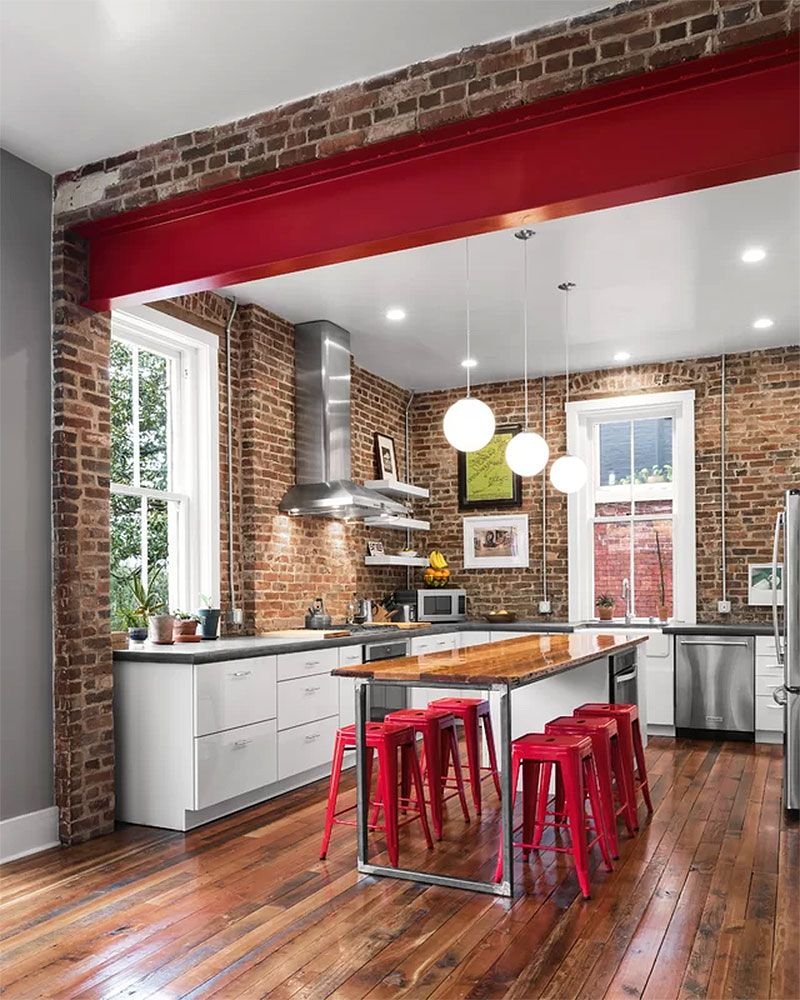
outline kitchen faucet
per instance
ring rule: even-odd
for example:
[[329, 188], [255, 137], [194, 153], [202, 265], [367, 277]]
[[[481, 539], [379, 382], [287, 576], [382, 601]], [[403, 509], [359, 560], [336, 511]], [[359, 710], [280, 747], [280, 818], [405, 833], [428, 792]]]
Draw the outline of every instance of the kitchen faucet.
[[624, 621], [626, 626], [631, 624], [631, 592], [629, 580], [628, 578], [624, 578], [622, 582], [622, 598], [625, 603], [625, 614]]

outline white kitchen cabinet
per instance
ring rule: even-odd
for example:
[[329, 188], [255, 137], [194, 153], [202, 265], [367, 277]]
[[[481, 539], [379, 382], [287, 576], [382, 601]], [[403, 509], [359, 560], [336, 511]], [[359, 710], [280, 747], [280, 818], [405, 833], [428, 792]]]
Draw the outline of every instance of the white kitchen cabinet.
[[339, 691], [338, 678], [329, 674], [309, 676], [278, 682], [277, 707], [278, 729], [281, 731], [325, 718], [339, 717]]
[[338, 666], [338, 650], [335, 646], [329, 648], [278, 654], [277, 659], [277, 680], [281, 681], [329, 672]]
[[195, 809], [199, 810], [270, 784], [277, 780], [277, 757], [276, 722], [273, 720], [205, 736], [195, 739]]
[[778, 662], [774, 636], [756, 636], [755, 676], [755, 742], [776, 743], [782, 742], [785, 725], [785, 709], [774, 701], [773, 692], [784, 683], [784, 669]]
[[537, 631], [509, 631], [493, 630], [490, 634], [490, 641], [494, 643], [519, 638], [524, 636], [537, 635], [547, 635]]
[[[423, 655], [437, 653], [446, 653], [455, 651], [458, 646], [458, 633], [449, 633], [445, 634], [413, 637], [410, 642], [410, 655]], [[409, 688], [411, 708], [425, 708], [430, 701], [443, 698], [462, 696], [463, 691], [456, 689], [432, 687], [430, 688]]]
[[[339, 677], [339, 726], [351, 725], [355, 723], [355, 679], [347, 677]], [[359, 665], [363, 662], [363, 646], [340, 646], [338, 651], [339, 657], [338, 662], [340, 667], [344, 666]]]
[[674, 639], [672, 635], [658, 631], [648, 632], [648, 642], [639, 648], [640, 671], [644, 672], [646, 685], [646, 721], [649, 732], [653, 735], [674, 735], [675, 716], [674, 699]]
[[267, 720], [276, 716], [276, 656], [263, 656], [252, 658], [206, 664], [195, 665], [195, 735], [199, 737], [229, 729]]
[[482, 630], [478, 631], [467, 631], [456, 633], [457, 639], [456, 644], [457, 648], [468, 648], [474, 646], [487, 644], [492, 641], [491, 634], [488, 630]]
[[334, 717], [278, 732], [278, 777], [281, 781], [308, 772], [315, 772], [324, 767], [330, 767], [338, 722], [338, 718]]

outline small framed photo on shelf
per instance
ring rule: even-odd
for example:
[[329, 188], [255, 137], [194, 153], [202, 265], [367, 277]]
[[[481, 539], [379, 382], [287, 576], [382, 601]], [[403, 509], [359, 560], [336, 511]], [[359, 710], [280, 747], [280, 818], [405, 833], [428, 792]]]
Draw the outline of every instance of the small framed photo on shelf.
[[372, 540], [367, 540], [367, 547], [368, 555], [373, 556], [379, 556], [384, 555], [384, 545], [382, 541]]
[[464, 569], [499, 568], [525, 568], [529, 566], [528, 516], [523, 514], [463, 518]]
[[390, 436], [375, 432], [374, 437], [375, 461], [379, 480], [397, 480], [398, 476], [397, 462], [394, 439]]
[[748, 604], [752, 606], [771, 606], [773, 598], [773, 585], [777, 590], [777, 605], [783, 605], [783, 564], [777, 564], [775, 577], [773, 581], [773, 566], [771, 562], [765, 564], [748, 564]]

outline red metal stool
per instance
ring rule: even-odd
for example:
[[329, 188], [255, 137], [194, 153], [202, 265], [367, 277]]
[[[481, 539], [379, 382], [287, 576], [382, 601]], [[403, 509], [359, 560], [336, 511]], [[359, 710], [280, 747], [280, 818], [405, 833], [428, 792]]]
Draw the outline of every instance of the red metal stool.
[[[512, 742], [512, 788], [515, 801], [520, 768], [523, 777], [522, 840], [512, 845], [523, 849], [523, 858], [527, 859], [531, 850], [545, 849], [572, 854], [581, 891], [585, 899], [590, 898], [588, 851], [597, 842], [607, 871], [613, 870], [602, 814], [601, 797], [591, 739], [587, 736], [528, 734]], [[564, 814], [570, 835], [570, 847], [547, 846], [542, 848], [540, 844], [541, 836], [537, 829], [537, 788], [542, 765], [549, 767], [555, 766], [564, 790]], [[502, 874], [502, 841], [494, 880], [500, 881]], [[541, 821], [546, 826], [562, 826], [562, 817], [556, 817], [556, 823]], [[587, 794], [590, 802], [590, 816], [586, 816], [585, 805]], [[588, 843], [586, 837], [595, 834]]]
[[[419, 818], [428, 848], [433, 845], [424, 804], [424, 791], [414, 732], [410, 726], [381, 723], [366, 723], [366, 768], [368, 789], [371, 785], [373, 753], [377, 751], [378, 763], [376, 806], [384, 810], [384, 826], [377, 825], [377, 814], [368, 825], [368, 830], [384, 830], [391, 865], [398, 867], [399, 846], [398, 833], [399, 827]], [[344, 751], [356, 747], [356, 730], [354, 724], [337, 730], [320, 859], [326, 856], [334, 824], [356, 826], [356, 821], [338, 818], [345, 813], [354, 810], [357, 806], [351, 806], [337, 812], [336, 808]], [[402, 766], [409, 771], [415, 790], [415, 799], [401, 798], [398, 794], [398, 749], [401, 756]], [[409, 810], [407, 818], [402, 821], [397, 820], [399, 807]]]
[[611, 717], [617, 721], [620, 753], [627, 788], [628, 810], [628, 824], [635, 830], [639, 829], [637, 810], [637, 783], [649, 813], [653, 812], [645, 761], [637, 705], [633, 704], [587, 703], [574, 710], [574, 716]]
[[[597, 768], [604, 822], [613, 859], [619, 857], [616, 816], [624, 815], [628, 824], [627, 789], [620, 755], [617, 725], [613, 717], [563, 716], [547, 722], [544, 733], [560, 735], [589, 736]], [[550, 765], [543, 765], [537, 803], [537, 829], [541, 829], [550, 787]], [[557, 777], [554, 810], [557, 819], [564, 813], [564, 793], [561, 783]], [[615, 779], [621, 803], [618, 807], [615, 803], [613, 783]], [[629, 834], [634, 830], [629, 826]]]
[[[464, 729], [469, 774], [473, 800], [477, 814], [481, 815], [481, 770], [492, 775], [498, 797], [502, 796], [493, 737], [489, 703], [487, 700], [467, 698], [445, 698], [429, 702], [429, 708], [443, 709], [452, 714], [462, 722]], [[482, 721], [486, 741], [490, 765], [486, 769], [480, 765], [480, 739], [479, 726]]]
[[[464, 819], [469, 823], [470, 817], [466, 802], [457, 739], [455, 717], [448, 711], [436, 708], [399, 710], [386, 714], [384, 721], [412, 726], [423, 737], [422, 772], [428, 783], [432, 824], [435, 837], [441, 841], [443, 834], [443, 804], [446, 799], [458, 795]], [[407, 797], [410, 788], [410, 776], [405, 768], [401, 772], [401, 794]], [[455, 778], [449, 778], [451, 761]], [[445, 795], [446, 789], [453, 789], [452, 795]]]

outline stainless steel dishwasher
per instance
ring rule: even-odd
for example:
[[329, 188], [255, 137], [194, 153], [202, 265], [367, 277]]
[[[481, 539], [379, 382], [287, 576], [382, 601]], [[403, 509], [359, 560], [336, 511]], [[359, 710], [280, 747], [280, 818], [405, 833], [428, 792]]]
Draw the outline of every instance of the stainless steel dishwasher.
[[676, 640], [675, 698], [675, 722], [677, 735], [722, 737], [738, 739], [753, 739], [755, 727], [755, 679], [754, 638], [745, 636], [699, 635], [685, 636], [677, 635]]

